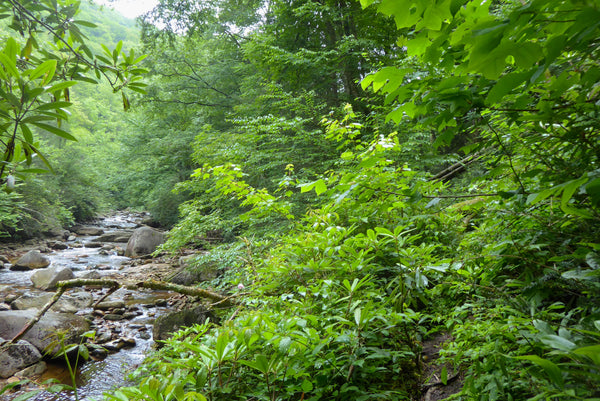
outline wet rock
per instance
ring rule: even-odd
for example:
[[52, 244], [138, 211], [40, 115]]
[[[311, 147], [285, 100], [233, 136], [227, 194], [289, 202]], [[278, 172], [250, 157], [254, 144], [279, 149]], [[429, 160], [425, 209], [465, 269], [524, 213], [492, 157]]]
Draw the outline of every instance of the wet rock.
[[78, 235], [87, 236], [96, 236], [104, 234], [104, 230], [101, 229], [96, 227], [82, 226], [76, 226], [71, 229], [71, 231], [72, 231]]
[[150, 254], [155, 251], [157, 247], [165, 241], [164, 234], [150, 227], [144, 226], [135, 230], [128, 242], [125, 252], [125, 256], [132, 257], [136, 257]]
[[112, 336], [110, 332], [107, 330], [103, 329], [96, 332], [95, 343], [100, 344], [102, 344], [108, 342], [112, 340]]
[[[75, 313], [89, 307], [93, 301], [92, 295], [83, 291], [67, 295], [63, 295], [50, 310], [52, 311], [66, 313]], [[43, 294], [24, 294], [12, 302], [11, 305], [12, 309], [18, 310], [35, 309], [40, 309], [50, 301], [54, 294], [50, 293], [45, 293]]]
[[141, 339], [145, 340], [149, 340], [151, 337], [150, 333], [146, 331], [143, 331], [142, 333], [141, 331], [139, 335]]
[[126, 232], [120, 231], [122, 232], [113, 232], [104, 234], [97, 238], [96, 240], [100, 242], [108, 242], [123, 243], [127, 243], [131, 237], [132, 233], [133, 232]]
[[11, 270], [18, 271], [37, 269], [45, 268], [50, 265], [50, 261], [47, 256], [42, 255], [39, 250], [31, 250], [24, 255], [20, 258], [11, 266]]
[[44, 290], [54, 289], [59, 281], [69, 280], [75, 278], [73, 271], [67, 267], [57, 266], [55, 267], [51, 267], [41, 270], [36, 271], [30, 278], [36, 288]]
[[4, 269], [5, 267], [5, 263], [1, 261], [0, 262], [0, 269]]
[[106, 256], [110, 255], [110, 252], [107, 250], [100, 250], [98, 253], [101, 255]]
[[16, 375], [13, 376], [20, 378], [28, 378], [41, 375], [42, 374], [47, 370], [47, 364], [43, 361], [39, 361], [39, 362], [20, 371], [14, 374]]
[[99, 279], [102, 277], [98, 272], [94, 270], [90, 270], [85, 272], [78, 276], [81, 278], [84, 279]]
[[119, 247], [115, 247], [115, 250], [118, 256], [124, 256], [125, 254], [125, 250], [123, 248]]
[[3, 302], [4, 303], [0, 303], [0, 311], [4, 311], [9, 310], [11, 309], [10, 305]]
[[3, 264], [8, 264], [10, 263], [9, 259], [5, 256], [4, 255], [0, 255], [0, 262], [5, 263]]
[[87, 248], [100, 248], [102, 247], [102, 243], [94, 241], [89, 241], [91, 242], [87, 242], [83, 245]]
[[[79, 342], [81, 334], [89, 330], [89, 325], [83, 317], [72, 314], [65, 313], [47, 312], [40, 319], [24, 336], [23, 340], [27, 341], [32, 344], [42, 353], [47, 348], [55, 338], [54, 336], [49, 336], [48, 333], [66, 332], [65, 344], [68, 345]], [[36, 310], [22, 310], [0, 311], [0, 337], [5, 338], [12, 338], [35, 316]], [[56, 352], [59, 348], [55, 348], [52, 352]]]
[[42, 360], [42, 355], [36, 347], [30, 343], [24, 340], [19, 340], [18, 342], [1, 348], [0, 355], [0, 378], [5, 379], [12, 376], [17, 372]]
[[108, 310], [112, 310], [120, 308], [125, 308], [125, 302], [121, 300], [109, 300], [111, 301], [106, 301], [100, 302], [97, 306], [96, 304], [96, 309], [104, 310], [104, 311]]
[[63, 250], [68, 249], [68, 245], [66, 243], [58, 241], [52, 241], [54, 242], [49, 242], [49, 247], [55, 250]]
[[122, 315], [125, 320], [130, 320], [138, 316], [138, 313], [136, 312], [127, 312]]
[[78, 238], [74, 235], [70, 235], [65, 239], [70, 242], [73, 241], [74, 241]]
[[207, 318], [214, 319], [214, 316], [202, 306], [197, 306], [197, 307], [167, 314], [159, 317], [155, 321], [153, 329], [153, 336], [155, 341], [162, 341], [168, 339], [172, 333], [183, 327], [187, 327], [196, 324], [201, 324], [205, 322]]
[[158, 299], [154, 301], [154, 305], [159, 307], [166, 306], [168, 302], [166, 299]]
[[104, 319], [110, 321], [117, 321], [124, 320], [124, 316], [119, 314], [112, 313], [108, 313], [104, 315]]

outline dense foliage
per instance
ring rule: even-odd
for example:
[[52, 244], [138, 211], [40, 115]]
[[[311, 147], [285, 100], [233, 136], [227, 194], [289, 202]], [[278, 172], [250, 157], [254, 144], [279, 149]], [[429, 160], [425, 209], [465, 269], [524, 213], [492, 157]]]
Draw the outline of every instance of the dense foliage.
[[[203, 284], [232, 295], [238, 304], [234, 309], [211, 305], [217, 320], [181, 330], [147, 361], [136, 374], [137, 384], [106, 396], [111, 400], [311, 400], [422, 399], [432, 366], [421, 354], [428, 341], [443, 334], [449, 339], [441, 352], [439, 386], [458, 379], [463, 389], [451, 399], [478, 400], [600, 400], [600, 249], [599, 91], [600, 7], [594, 0], [471, 1], [467, 0], [170, 1], [164, 0], [142, 20], [142, 43], [149, 56], [148, 96], [141, 97], [114, 154], [119, 173], [112, 182], [121, 202], [148, 207], [162, 223], [174, 224], [163, 250], [174, 255], [189, 248], [202, 250], [191, 269], [217, 268], [223, 275]], [[0, 209], [19, 205], [18, 196], [12, 193]]]

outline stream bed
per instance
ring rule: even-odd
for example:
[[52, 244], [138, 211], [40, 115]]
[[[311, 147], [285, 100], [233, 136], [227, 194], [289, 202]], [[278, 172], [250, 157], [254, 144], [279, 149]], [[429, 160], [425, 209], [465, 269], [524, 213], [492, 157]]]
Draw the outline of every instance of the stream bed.
[[[113, 346], [122, 341], [125, 345], [99, 357], [92, 358], [79, 366], [77, 378], [79, 400], [101, 400], [103, 394], [118, 386], [126, 384], [127, 374], [140, 365], [153, 343], [152, 336], [152, 325], [155, 318], [169, 310], [167, 299], [173, 294], [165, 291], [138, 290], [134, 291], [122, 288], [107, 297], [105, 301], [119, 302], [124, 305], [120, 313], [127, 318], [107, 318], [112, 311], [103, 312], [89, 308], [76, 312], [91, 322], [98, 335], [102, 333], [107, 338], [106, 345]], [[51, 260], [51, 266], [66, 266], [72, 270], [76, 278], [106, 278], [119, 280], [127, 276], [127, 270], [132, 264], [132, 260], [122, 255], [126, 242], [97, 242], [102, 235], [113, 234], [118, 238], [122, 239], [132, 232], [141, 220], [141, 216], [123, 212], [103, 219], [86, 228], [98, 229], [98, 235], [73, 235], [63, 242], [69, 247], [44, 254]], [[13, 271], [5, 268], [0, 270], [0, 303], [3, 299], [9, 301], [18, 297], [45, 293], [33, 287], [30, 277], [36, 271]], [[48, 368], [39, 380], [55, 379], [69, 385], [71, 381], [67, 368], [59, 362], [47, 362]], [[31, 399], [38, 401], [75, 400], [74, 393], [63, 393], [59, 395], [43, 392]], [[89, 288], [84, 290], [91, 293], [95, 302], [109, 290], [100, 288]], [[0, 401], [10, 401], [20, 393], [0, 394]]]

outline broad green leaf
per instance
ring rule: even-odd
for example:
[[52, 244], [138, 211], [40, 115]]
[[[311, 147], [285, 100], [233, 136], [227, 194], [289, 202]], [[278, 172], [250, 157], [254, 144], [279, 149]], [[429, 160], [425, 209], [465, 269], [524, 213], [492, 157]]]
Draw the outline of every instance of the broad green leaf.
[[77, 139], [69, 133], [61, 129], [48, 124], [43, 123], [39, 122], [32, 122], [32, 124], [38, 127], [54, 134], [58, 136], [69, 140], [76, 141]]
[[19, 72], [16, 67], [16, 62], [15, 60], [11, 60], [8, 56], [3, 53], [0, 52], [0, 64], [2, 64], [5, 68], [7, 72], [15, 78], [19, 78], [20, 76]]
[[486, 105], [493, 105], [502, 101], [503, 97], [505, 96], [528, 80], [532, 74], [530, 70], [529, 72], [520, 72], [522, 73], [515, 72], [507, 74], [503, 76], [498, 80], [494, 86], [488, 93], [486, 100]]
[[312, 391], [314, 388], [313, 383], [307, 379], [304, 379], [304, 380], [301, 385], [302, 391], [305, 393]]
[[50, 93], [54, 93], [68, 88], [72, 86], [76, 85], [77, 81], [65, 81], [56, 84], [47, 89], [46, 91]]
[[516, 359], [525, 360], [530, 361], [543, 368], [550, 378], [553, 383], [560, 388], [564, 388], [564, 380], [560, 369], [557, 365], [550, 361], [542, 358], [536, 355], [527, 355], [516, 357]]
[[323, 179], [320, 179], [315, 182], [314, 190], [315, 189], [315, 194], [319, 195], [327, 191], [327, 186], [324, 181]]
[[540, 336], [540, 341], [549, 346], [556, 349], [563, 351], [569, 351], [573, 350], [577, 345], [565, 338], [557, 335], [551, 334], [547, 334]]
[[42, 85], [45, 85], [53, 79], [56, 68], [57, 62], [56, 60], [47, 60], [41, 64], [30, 73], [30, 79], [33, 80], [43, 75], [46, 75], [42, 81]]
[[578, 348], [572, 351], [574, 354], [586, 356], [592, 360], [595, 365], [600, 366], [600, 345], [593, 345], [591, 346], [587, 346]]

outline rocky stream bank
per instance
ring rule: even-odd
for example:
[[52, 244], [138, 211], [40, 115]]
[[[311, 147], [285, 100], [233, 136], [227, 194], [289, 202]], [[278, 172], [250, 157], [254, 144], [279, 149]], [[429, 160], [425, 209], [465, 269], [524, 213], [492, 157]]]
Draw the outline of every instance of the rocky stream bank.
[[[187, 259], [152, 258], [148, 256], [165, 239], [161, 232], [142, 224], [143, 214], [119, 213], [101, 220], [92, 225], [74, 227], [51, 238], [19, 244], [0, 245], [0, 389], [25, 378], [33, 379], [31, 383], [0, 395], [1, 401], [9, 401], [23, 391], [35, 389], [40, 381], [51, 378], [68, 383], [61, 357], [55, 359], [57, 333], [62, 333], [67, 344], [84, 342], [91, 358], [83, 365], [78, 374], [79, 399], [100, 398], [103, 392], [124, 383], [125, 370], [135, 368], [141, 361], [156, 339], [163, 339], [180, 325], [203, 321], [206, 314], [195, 298], [167, 291], [89, 286], [70, 288], [60, 298], [21, 339], [9, 345], [10, 341], [32, 320], [54, 295], [57, 281], [103, 279], [121, 282], [175, 281], [180, 284], [190, 284], [181, 280]], [[43, 392], [33, 400], [54, 400], [54, 394]], [[94, 333], [90, 338], [82, 339], [83, 333]]]

